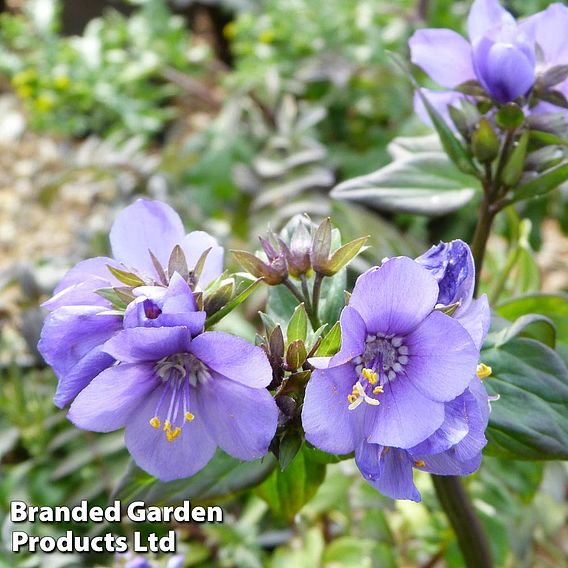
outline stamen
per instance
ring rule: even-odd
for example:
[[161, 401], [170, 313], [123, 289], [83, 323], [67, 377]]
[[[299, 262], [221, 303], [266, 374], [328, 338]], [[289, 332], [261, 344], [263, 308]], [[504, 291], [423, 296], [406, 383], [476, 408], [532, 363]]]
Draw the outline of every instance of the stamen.
[[156, 416], [154, 416], [149, 422], [152, 427], [156, 429], [160, 428], [161, 423], [159, 418]]
[[170, 432], [171, 430], [171, 424], [170, 420], [166, 419], [164, 423], [164, 427], [163, 428], [164, 432]]
[[189, 422], [193, 421], [195, 417], [194, 416], [191, 412], [185, 412], [184, 415], [184, 419]]
[[426, 466], [426, 462], [422, 460], [417, 460], [414, 462], [414, 466], [420, 468], [422, 468]]
[[364, 368], [362, 371], [362, 376], [367, 380], [369, 384], [375, 384], [377, 381], [377, 373], [372, 370], [372, 369], [368, 368]]
[[478, 378], [482, 380], [492, 375], [492, 368], [489, 366], [483, 363], [478, 363], [476, 373]]
[[379, 394], [384, 392], [384, 391], [383, 387], [379, 385], [374, 388], [372, 392], [374, 393], [372, 394]]

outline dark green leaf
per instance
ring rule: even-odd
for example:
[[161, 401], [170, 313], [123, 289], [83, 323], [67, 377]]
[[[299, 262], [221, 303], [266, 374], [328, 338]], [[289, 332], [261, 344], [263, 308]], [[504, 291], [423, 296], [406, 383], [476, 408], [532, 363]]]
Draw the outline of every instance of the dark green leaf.
[[308, 328], [308, 320], [306, 311], [303, 303], [296, 307], [288, 325], [287, 332], [287, 339], [289, 344], [296, 340], [300, 340], [305, 341], [307, 336]]
[[517, 188], [513, 195], [512, 202], [517, 202], [525, 199], [529, 199], [543, 195], [553, 190], [568, 180], [568, 163], [564, 163], [531, 180]]
[[246, 300], [246, 299], [264, 279], [259, 278], [246, 287], [233, 298], [221, 309], [206, 319], [206, 328], [210, 327], [219, 321], [239, 305]]
[[315, 356], [318, 357], [322, 357], [331, 356], [338, 352], [341, 344], [341, 329], [339, 323], [340, 322], [336, 322], [330, 330], [325, 336], [316, 351]]

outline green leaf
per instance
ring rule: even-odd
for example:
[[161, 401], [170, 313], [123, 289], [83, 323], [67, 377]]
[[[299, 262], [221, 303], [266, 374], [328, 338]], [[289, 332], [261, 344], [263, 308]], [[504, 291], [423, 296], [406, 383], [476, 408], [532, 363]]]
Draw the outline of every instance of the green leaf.
[[335, 324], [338, 320], [341, 312], [344, 306], [345, 297], [344, 292], [347, 285], [347, 270], [344, 268], [332, 277], [327, 277], [323, 280], [320, 298], [320, 304], [319, 315], [322, 323]]
[[554, 168], [524, 184], [518, 187], [514, 193], [512, 200], [513, 203], [523, 200], [541, 196], [555, 189], [568, 180], [568, 162]]
[[536, 293], [509, 300], [503, 303], [496, 308], [497, 313], [501, 316], [511, 321], [523, 315], [534, 313], [541, 314], [550, 319], [554, 324], [556, 328], [557, 340], [568, 344], [568, 295], [564, 294], [544, 294]]
[[279, 446], [278, 457], [281, 471], [284, 471], [292, 462], [302, 447], [303, 443], [302, 435], [297, 430], [288, 430], [284, 435]]
[[322, 357], [331, 356], [338, 352], [341, 345], [341, 329], [339, 323], [337, 321], [324, 337], [317, 350], [316, 349], [315, 357]]
[[151, 504], [161, 506], [178, 504], [184, 500], [211, 501], [233, 494], [257, 485], [266, 479], [275, 468], [278, 463], [271, 453], [260, 460], [249, 462], [242, 462], [218, 450], [207, 466], [191, 477], [164, 483], [151, 476], [139, 468], [132, 462], [115, 491], [113, 497], [127, 503], [138, 500]]
[[262, 484], [259, 488], [259, 494], [268, 504], [276, 516], [290, 522], [315, 493], [323, 481], [325, 476], [326, 466], [310, 459], [303, 450], [298, 452], [292, 463], [283, 471], [276, 469]]
[[371, 207], [391, 212], [407, 213], [432, 216], [447, 214], [461, 208], [473, 198], [479, 186], [478, 180], [455, 169], [443, 152], [422, 152], [400, 158], [373, 173], [342, 182], [333, 189], [330, 194], [334, 199], [359, 202]]
[[361, 237], [342, 246], [336, 251], [333, 254], [329, 263], [328, 269], [334, 273], [335, 273], [344, 267], [362, 251], [363, 247], [367, 241], [369, 237]]
[[495, 335], [494, 336], [494, 346], [499, 347], [507, 343], [517, 336], [527, 336], [537, 340], [554, 349], [556, 342], [556, 329], [552, 320], [540, 314], [526, 314], [517, 318], [511, 326], [506, 328]]
[[118, 269], [110, 265], [107, 265], [108, 270], [121, 282], [126, 285], [133, 287], [144, 286], [146, 283], [140, 278], [135, 274]]
[[259, 278], [234, 296], [224, 307], [207, 318], [205, 326], [209, 328], [219, 321], [239, 305], [246, 300], [246, 299], [264, 279]]
[[287, 332], [287, 338], [289, 344], [296, 340], [306, 341], [308, 329], [308, 317], [303, 303], [296, 307], [288, 325]]
[[373, 540], [366, 538], [358, 538], [350, 536], [343, 536], [332, 541], [326, 549], [323, 558], [323, 565], [326, 566], [341, 568], [350, 568], [356, 566], [366, 566], [370, 567], [375, 566], [383, 568], [396, 567], [397, 563], [392, 545], [384, 543], [378, 543]]
[[517, 184], [521, 177], [523, 172], [527, 150], [529, 137], [529, 131], [525, 130], [521, 137], [514, 148], [503, 170], [501, 178], [504, 184], [509, 187], [513, 187]]
[[536, 340], [517, 337], [503, 345], [482, 350], [481, 360], [492, 367], [494, 373], [484, 383], [491, 395], [500, 395], [499, 401], [493, 402], [487, 434], [490, 443], [487, 449], [488, 453], [512, 459], [545, 460], [568, 458], [568, 369], [557, 353]]

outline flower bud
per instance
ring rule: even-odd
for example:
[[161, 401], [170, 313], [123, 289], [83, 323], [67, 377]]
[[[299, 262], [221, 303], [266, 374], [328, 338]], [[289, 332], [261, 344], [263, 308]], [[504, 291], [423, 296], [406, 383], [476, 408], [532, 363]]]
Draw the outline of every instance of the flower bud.
[[479, 122], [478, 126], [472, 136], [472, 150], [475, 157], [482, 163], [492, 162], [498, 156], [500, 144], [499, 139], [492, 127], [487, 118], [483, 117]]
[[276, 249], [269, 240], [259, 237], [261, 245], [267, 257], [267, 261], [264, 261], [255, 255], [245, 251], [233, 250], [233, 254], [244, 269], [254, 276], [258, 278], [262, 277], [267, 284], [272, 285], [277, 285], [283, 282], [288, 276], [288, 270], [284, 251]]
[[522, 109], [515, 103], [507, 103], [498, 110], [495, 117], [497, 125], [504, 130], [513, 130], [522, 126], [525, 118]]
[[510, 156], [505, 166], [501, 177], [504, 184], [509, 187], [514, 187], [519, 181], [523, 173], [525, 166], [525, 161], [527, 150], [529, 136], [529, 132], [525, 131], [517, 143]]

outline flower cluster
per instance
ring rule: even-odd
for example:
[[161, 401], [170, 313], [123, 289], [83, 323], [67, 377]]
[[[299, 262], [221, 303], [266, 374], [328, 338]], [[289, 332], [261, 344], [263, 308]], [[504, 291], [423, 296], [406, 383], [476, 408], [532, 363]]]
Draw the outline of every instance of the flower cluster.
[[484, 435], [489, 411], [487, 394], [478, 374], [479, 352], [489, 326], [489, 310], [486, 296], [473, 300], [474, 266], [470, 250], [462, 241], [442, 243], [415, 260], [404, 257], [392, 258], [363, 274], [357, 281], [348, 305], [341, 314], [342, 343], [340, 351], [333, 357], [310, 360], [316, 368], [306, 390], [302, 419], [307, 440], [322, 450], [336, 454], [355, 453], [356, 462], [364, 477], [378, 490], [393, 498], [420, 500], [412, 479], [413, 468], [441, 475], [467, 475], [478, 468], [486, 441]]
[[271, 381], [271, 367], [263, 351], [240, 338], [222, 332], [204, 331], [206, 313], [200, 307], [203, 289], [222, 274], [223, 250], [211, 236], [203, 232], [185, 233], [180, 217], [168, 206], [158, 202], [139, 200], [118, 215], [109, 234], [114, 258], [99, 257], [82, 262], [68, 272], [45, 307], [51, 311], [43, 328], [39, 348], [46, 361], [52, 366], [59, 380], [55, 401], [60, 408], [72, 402], [68, 417], [79, 427], [100, 432], [125, 428], [125, 443], [138, 465], [164, 481], [189, 476], [207, 465], [218, 446], [238, 459], [253, 460], [265, 455], [276, 428], [277, 408], [266, 387]]
[[[441, 114], [447, 116], [449, 104], [457, 108], [459, 101], [485, 101], [488, 108], [515, 101], [532, 113], [553, 112], [566, 113], [568, 92], [568, 51], [564, 37], [568, 24], [568, 7], [558, 3], [551, 5], [545, 10], [520, 22], [516, 22], [513, 16], [499, 4], [498, 0], [475, 0], [470, 11], [467, 24], [469, 40], [454, 31], [446, 29], [422, 29], [415, 32], [409, 43], [412, 62], [419, 66], [437, 83], [446, 89], [442, 91], [423, 90], [429, 100]], [[423, 105], [417, 96], [416, 109], [419, 115], [426, 119]]]

